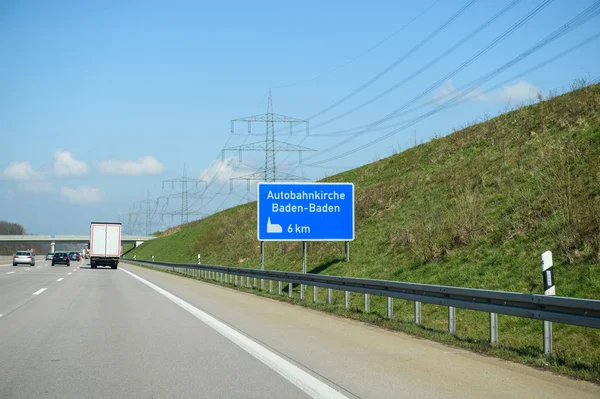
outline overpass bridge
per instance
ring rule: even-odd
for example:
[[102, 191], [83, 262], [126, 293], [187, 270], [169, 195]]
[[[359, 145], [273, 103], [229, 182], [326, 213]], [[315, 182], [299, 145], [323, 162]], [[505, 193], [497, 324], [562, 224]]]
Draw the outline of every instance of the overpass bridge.
[[[90, 240], [90, 235], [0, 235], [0, 244], [21, 243], [49, 243], [52, 252], [54, 252], [56, 243], [88, 244]], [[121, 244], [132, 244], [136, 247], [140, 245], [144, 242], [156, 238], [153, 236], [141, 236], [137, 235], [133, 236], [121, 236]]]

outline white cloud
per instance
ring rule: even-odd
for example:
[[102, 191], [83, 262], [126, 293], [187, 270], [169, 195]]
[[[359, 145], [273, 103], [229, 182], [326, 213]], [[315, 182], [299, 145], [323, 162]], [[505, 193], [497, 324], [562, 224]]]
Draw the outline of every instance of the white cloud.
[[[505, 85], [500, 89], [490, 93], [484, 93], [479, 90], [474, 90], [465, 95], [464, 99], [485, 102], [508, 102], [517, 103], [527, 101], [536, 97], [537, 93], [541, 92], [541, 89], [529, 82], [523, 80], [511, 85]], [[461, 91], [455, 88], [452, 79], [448, 79], [438, 90], [434, 96], [437, 100], [442, 101], [442, 97], [450, 94], [455, 95]]]
[[239, 164], [239, 161], [237, 157], [230, 157], [223, 160], [213, 161], [209, 166], [209, 167], [202, 171], [199, 178], [209, 182], [214, 179], [223, 182], [228, 182], [231, 178], [246, 175], [252, 173], [254, 170], [243, 164]]
[[86, 163], [87, 162], [75, 159], [74, 154], [70, 152], [66, 151], [57, 150], [54, 155], [54, 165], [53, 163], [54, 174], [61, 177], [68, 176], [81, 176], [87, 174], [88, 168]]
[[34, 170], [30, 162], [26, 161], [24, 162], [13, 162], [8, 165], [4, 170], [1, 175], [5, 179], [17, 181], [29, 181], [34, 180], [39, 177], [40, 174]]
[[57, 190], [51, 183], [47, 182], [27, 182], [20, 185], [20, 189], [25, 192], [37, 194], [47, 194], [52, 193]]
[[60, 195], [66, 200], [71, 203], [78, 204], [89, 204], [104, 201], [104, 194], [97, 188], [81, 186], [76, 188], [72, 188], [63, 186], [60, 191]]
[[136, 161], [122, 160], [107, 160], [98, 162], [97, 168], [101, 172], [106, 174], [121, 175], [129, 175], [134, 176], [146, 174], [159, 174], [163, 172], [164, 167], [160, 161], [151, 156], [147, 156], [140, 158]]

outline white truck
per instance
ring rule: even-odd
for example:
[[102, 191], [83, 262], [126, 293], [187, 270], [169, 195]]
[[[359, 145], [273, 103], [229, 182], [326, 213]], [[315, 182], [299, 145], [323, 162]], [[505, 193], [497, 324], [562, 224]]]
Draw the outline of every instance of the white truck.
[[109, 266], [113, 269], [117, 269], [121, 253], [121, 223], [91, 222], [90, 247], [90, 264], [92, 269], [102, 266]]

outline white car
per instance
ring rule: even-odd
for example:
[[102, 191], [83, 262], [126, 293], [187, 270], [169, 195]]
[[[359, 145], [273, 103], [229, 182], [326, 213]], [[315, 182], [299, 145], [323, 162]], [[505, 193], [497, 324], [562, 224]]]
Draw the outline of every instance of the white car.
[[53, 252], [49, 252], [49, 254], [48, 252], [45, 259], [48, 260], [52, 260], [53, 258], [54, 253]]
[[17, 264], [28, 264], [32, 266], [36, 265], [35, 264], [35, 257], [33, 253], [28, 251], [20, 251], [15, 253], [13, 257], [13, 266], [17, 266]]

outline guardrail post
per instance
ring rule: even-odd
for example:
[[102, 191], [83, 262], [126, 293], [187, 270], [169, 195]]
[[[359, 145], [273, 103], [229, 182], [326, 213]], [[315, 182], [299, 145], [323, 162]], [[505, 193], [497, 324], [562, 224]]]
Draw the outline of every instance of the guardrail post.
[[290, 282], [288, 286], [289, 290], [289, 298], [292, 298], [293, 296], [293, 283]]
[[233, 275], [231, 274], [229, 274], [229, 284], [232, 284], [233, 279]]
[[317, 286], [313, 286], [313, 303], [317, 303], [318, 301], [318, 288]]
[[305, 292], [304, 293], [305, 289], [305, 285], [303, 284], [301, 284], [300, 287], [300, 299], [303, 300], [304, 300]]
[[349, 309], [350, 307], [350, 293], [349, 291], [345, 291], [344, 293], [344, 297], [345, 309]]
[[[555, 295], [555, 286], [553, 268], [552, 251], [546, 251], [541, 256], [544, 287], [544, 295], [552, 296]], [[548, 355], [552, 354], [552, 322], [548, 321], [543, 321], [543, 346], [544, 354]]]
[[366, 313], [370, 313], [370, 294], [364, 294], [364, 303], [365, 311]]
[[489, 314], [490, 318], [490, 343], [493, 344], [497, 344], [498, 342], [498, 317], [497, 313], [491, 313]]
[[414, 304], [414, 320], [415, 324], [420, 325], [421, 325], [421, 302], [417, 301], [415, 301]]
[[328, 288], [328, 292], [327, 299], [328, 304], [332, 304], [332, 294], [333, 290], [330, 288]]
[[456, 311], [455, 307], [449, 305], [448, 310], [448, 330], [450, 334], [454, 335], [456, 332]]
[[244, 285], [244, 276], [240, 276], [240, 281], [241, 279], [240, 283], [241, 283], [240, 285], [243, 289]]
[[235, 287], [239, 287], [238, 284], [238, 275], [235, 275], [234, 280], [234, 285]]
[[282, 282], [280, 281], [278, 281], [278, 294], [281, 295], [282, 295]]
[[273, 289], [272, 282], [272, 280], [269, 280], [269, 293], [271, 294]]
[[248, 275], [246, 278], [246, 288], [249, 289], [250, 289], [250, 278]]
[[257, 287], [257, 278], [253, 278], [253, 288], [256, 289]]
[[393, 299], [392, 297], [388, 297], [387, 300], [387, 315], [388, 319], [392, 319], [393, 315]]

